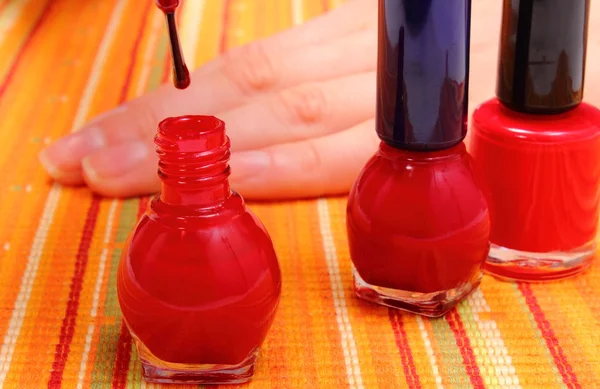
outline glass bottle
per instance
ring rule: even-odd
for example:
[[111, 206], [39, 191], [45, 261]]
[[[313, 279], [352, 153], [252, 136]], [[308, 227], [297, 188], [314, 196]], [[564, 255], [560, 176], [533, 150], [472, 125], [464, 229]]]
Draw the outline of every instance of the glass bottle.
[[275, 316], [281, 293], [281, 273], [271, 239], [261, 223], [246, 206], [241, 196], [230, 189], [228, 180], [229, 172], [230, 141], [225, 132], [225, 124], [219, 119], [209, 116], [184, 116], [165, 119], [160, 123], [155, 140], [159, 157], [158, 175], [162, 181], [162, 191], [150, 203], [147, 211], [130, 235], [119, 264], [117, 285], [119, 302], [125, 322], [136, 344], [146, 380], [163, 383], [240, 383], [251, 379], [259, 348], [265, 339]]

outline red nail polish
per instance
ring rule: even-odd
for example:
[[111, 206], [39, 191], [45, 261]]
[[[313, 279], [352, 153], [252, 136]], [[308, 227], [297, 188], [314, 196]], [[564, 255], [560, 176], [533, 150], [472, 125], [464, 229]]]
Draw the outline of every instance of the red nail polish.
[[175, 87], [179, 89], [186, 89], [191, 83], [189, 71], [185, 62], [178, 36], [175, 17], [175, 12], [180, 2], [179, 0], [155, 0], [155, 4], [165, 13], [168, 27], [173, 65], [173, 82]]
[[281, 273], [271, 240], [262, 224], [245, 205], [241, 195], [231, 191], [228, 183], [230, 146], [223, 121], [210, 116], [182, 116], [161, 121], [155, 140], [159, 157], [159, 176], [162, 181], [162, 192], [151, 201], [146, 213], [131, 233], [119, 264], [117, 286], [119, 301], [124, 319], [135, 341], [142, 364], [144, 377], [150, 382], [171, 383], [242, 383], [251, 378], [259, 348], [265, 339], [275, 315], [281, 292]]
[[434, 317], [443, 315], [480, 284], [482, 269], [489, 250], [489, 219], [486, 200], [473, 171], [472, 160], [462, 141], [466, 135], [470, 10], [470, 0], [401, 0], [392, 2], [379, 0], [378, 92], [376, 129], [382, 141], [378, 151], [364, 167], [350, 193], [347, 211], [347, 226], [351, 258], [354, 266], [355, 292], [361, 298], [384, 305]]
[[563, 278], [579, 273], [589, 265], [594, 253], [600, 201], [600, 110], [582, 102], [589, 5], [588, 0], [526, 1], [504, 0], [503, 18], [496, 98], [481, 105], [474, 111], [471, 149], [481, 176], [489, 190], [492, 247], [485, 269], [500, 278], [539, 281]]

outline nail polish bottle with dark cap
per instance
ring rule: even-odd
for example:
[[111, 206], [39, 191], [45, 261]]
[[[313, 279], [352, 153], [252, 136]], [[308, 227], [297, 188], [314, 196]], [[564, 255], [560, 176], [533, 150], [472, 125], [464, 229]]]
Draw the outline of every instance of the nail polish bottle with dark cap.
[[491, 250], [485, 269], [499, 278], [538, 281], [560, 279], [578, 274], [590, 265], [596, 249], [596, 234], [600, 209], [600, 110], [581, 101], [583, 97], [589, 6], [590, 0], [504, 0], [503, 5], [496, 97], [479, 106], [474, 112], [471, 149], [481, 176], [489, 190], [489, 203], [491, 218]]
[[463, 142], [467, 130], [470, 20], [470, 0], [379, 0], [379, 11], [376, 130], [381, 140], [380, 148], [362, 170], [351, 191], [347, 208], [347, 228], [351, 258], [354, 268], [354, 287], [358, 297], [380, 304], [432, 317], [443, 315], [480, 284], [483, 266], [489, 250], [489, 218], [486, 200], [474, 174], [472, 160]]

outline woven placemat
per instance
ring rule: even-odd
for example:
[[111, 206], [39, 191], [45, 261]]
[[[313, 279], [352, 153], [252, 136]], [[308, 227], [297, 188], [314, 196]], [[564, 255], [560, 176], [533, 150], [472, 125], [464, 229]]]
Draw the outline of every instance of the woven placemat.
[[[85, 188], [66, 189], [49, 183], [36, 158], [42, 147], [80, 125], [88, 118], [155, 87], [169, 77], [169, 55], [162, 17], [151, 1], [125, 0], [4, 0], [0, 2], [0, 173], [4, 187], [0, 204], [0, 388], [96, 388], [154, 387], [143, 382], [135, 350], [122, 324], [116, 298], [115, 271], [126, 237], [148, 199], [112, 200], [95, 197]], [[352, 295], [350, 262], [345, 231], [345, 197], [309, 201], [251, 205], [274, 239], [284, 278], [282, 301], [275, 322], [261, 353], [251, 388], [535, 388], [596, 388], [600, 380], [600, 325], [600, 270], [596, 264], [588, 273], [570, 280], [542, 285], [503, 283], [486, 276], [481, 287], [443, 319], [429, 320], [359, 301]], [[336, 1], [306, 0], [187, 0], [181, 12], [182, 29], [192, 53], [187, 59], [191, 66], [201, 65], [224, 49], [276, 31], [337, 5]]]

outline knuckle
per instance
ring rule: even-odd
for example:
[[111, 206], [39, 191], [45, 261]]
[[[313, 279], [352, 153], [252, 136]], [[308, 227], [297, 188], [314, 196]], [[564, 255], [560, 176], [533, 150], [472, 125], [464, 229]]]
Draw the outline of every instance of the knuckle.
[[224, 68], [227, 76], [238, 88], [242, 93], [247, 94], [254, 92], [259, 92], [267, 90], [275, 86], [279, 80], [279, 74], [276, 62], [276, 57], [270, 49], [263, 43], [259, 41], [242, 47], [233, 55], [228, 55], [225, 59], [226, 64]]
[[311, 139], [305, 142], [306, 146], [306, 149], [303, 155], [301, 166], [302, 171], [313, 172], [320, 172], [323, 165], [323, 162], [319, 148], [315, 142], [315, 141]]
[[329, 99], [322, 87], [315, 84], [311, 84], [287, 90], [280, 93], [280, 98], [284, 109], [293, 122], [298, 122], [306, 124], [313, 124], [322, 121], [327, 115], [329, 111]]
[[154, 137], [158, 124], [160, 120], [155, 110], [149, 105], [141, 101], [132, 101], [128, 110], [128, 112], [133, 114], [132, 120], [135, 125], [133, 129], [138, 137], [143, 139]]

